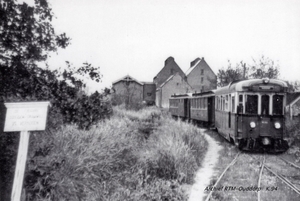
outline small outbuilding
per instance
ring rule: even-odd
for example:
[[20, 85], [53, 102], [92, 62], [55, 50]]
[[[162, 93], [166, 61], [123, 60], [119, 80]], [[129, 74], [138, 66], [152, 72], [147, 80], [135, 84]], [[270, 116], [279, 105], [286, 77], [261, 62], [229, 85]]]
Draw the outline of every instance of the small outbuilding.
[[132, 77], [128, 75], [119, 79], [112, 83], [114, 92], [113, 97], [114, 101], [118, 104], [123, 103], [123, 102], [129, 104], [134, 103], [142, 103], [143, 101], [150, 105], [154, 104], [155, 98], [155, 90], [156, 88], [154, 83], [148, 82], [141, 82]]
[[289, 115], [292, 120], [294, 118], [292, 117], [298, 116], [299, 118], [300, 114], [300, 92], [296, 92], [292, 93], [288, 93], [287, 97], [286, 110]]

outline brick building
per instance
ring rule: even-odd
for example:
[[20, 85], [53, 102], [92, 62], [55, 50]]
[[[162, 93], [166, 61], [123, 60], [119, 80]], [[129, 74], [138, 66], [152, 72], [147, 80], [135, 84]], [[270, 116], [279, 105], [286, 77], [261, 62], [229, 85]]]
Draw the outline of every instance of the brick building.
[[180, 76], [184, 78], [185, 76], [184, 72], [181, 69], [175, 61], [173, 57], [170, 57], [165, 60], [165, 64], [164, 66], [158, 74], [154, 77], [153, 82], [157, 87], [161, 86], [161, 84], [165, 82], [170, 76], [176, 74], [174, 73], [178, 72]]
[[196, 92], [202, 92], [211, 90], [217, 88], [217, 77], [215, 74], [206, 62], [202, 56], [202, 59], [198, 58], [191, 62], [190, 67], [186, 73], [187, 79], [187, 81], [192, 87]]
[[169, 56], [165, 61], [164, 66], [153, 79], [153, 83], [151, 82], [141, 82], [135, 79], [128, 75], [114, 82], [113, 83], [113, 88], [115, 92], [114, 96], [120, 99], [119, 103], [126, 101], [126, 103], [139, 102], [145, 101], [149, 104], [154, 103], [159, 107], [163, 107], [165, 108], [169, 107], [169, 99], [171, 95], [176, 94], [188, 93], [193, 92], [197, 92], [208, 91], [216, 88], [217, 84], [217, 77], [215, 74], [203, 58], [202, 59], [198, 58], [191, 62], [190, 68], [188, 70], [185, 74], [178, 65], [173, 57]]
[[185, 77], [182, 77], [179, 72], [176, 72], [176, 73], [172, 75], [156, 89], [156, 106], [166, 108], [170, 107], [169, 106], [169, 98], [174, 94], [178, 94], [187, 93], [192, 91], [192, 87], [187, 83]]
[[156, 90], [155, 84], [154, 84], [150, 82], [141, 82], [128, 75], [124, 77], [120, 79], [119, 79], [112, 83], [114, 92], [113, 97], [114, 95], [114, 100], [119, 104], [124, 102], [128, 104], [133, 103], [140, 103], [144, 101], [148, 104], [154, 104], [155, 98], [155, 88]]

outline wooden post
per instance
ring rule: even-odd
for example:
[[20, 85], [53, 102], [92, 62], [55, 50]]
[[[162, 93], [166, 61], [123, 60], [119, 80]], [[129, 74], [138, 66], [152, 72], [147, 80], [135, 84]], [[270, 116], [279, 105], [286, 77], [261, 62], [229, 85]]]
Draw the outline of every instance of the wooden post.
[[11, 197], [11, 201], [20, 201], [21, 197], [24, 176], [26, 164], [28, 149], [29, 139], [30, 135], [29, 131], [40, 131], [45, 130], [46, 126], [46, 122], [48, 110], [48, 106], [50, 105], [50, 102], [25, 102], [9, 103], [5, 103], [5, 107], [7, 108], [4, 127], [4, 132], [15, 132], [20, 131], [20, 136], [18, 152], [14, 178], [12, 192]]
[[28, 148], [30, 133], [31, 132], [25, 131], [21, 131], [20, 134], [19, 146], [17, 158], [17, 162], [15, 170], [15, 174], [13, 184], [12, 192], [11, 197], [11, 201], [20, 201], [23, 183], [24, 174], [26, 165], [26, 163]]

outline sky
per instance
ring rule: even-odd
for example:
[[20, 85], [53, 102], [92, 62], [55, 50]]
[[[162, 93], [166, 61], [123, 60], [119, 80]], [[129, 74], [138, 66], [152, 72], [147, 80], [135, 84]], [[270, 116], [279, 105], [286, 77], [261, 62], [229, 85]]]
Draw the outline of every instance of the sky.
[[48, 0], [56, 17], [52, 23], [57, 33], [65, 32], [71, 39], [71, 45], [65, 49], [60, 49], [57, 54], [53, 54], [48, 61], [50, 68], [65, 67], [65, 61], [69, 61], [75, 66], [79, 66], [86, 61], [94, 66], [99, 66], [103, 76], [101, 84], [89, 83], [90, 91], [97, 90], [112, 86], [112, 82], [127, 75], [131, 76], [140, 81], [152, 81], [154, 76], [163, 68], [165, 60], [170, 56], [174, 57], [177, 63], [185, 73], [190, 66], [190, 62], [199, 57], [204, 59], [216, 74], [220, 68], [227, 67], [229, 59], [233, 65], [242, 61], [251, 64], [253, 59], [258, 59], [263, 55], [275, 61], [280, 67], [281, 78], [287, 80], [300, 80], [300, 0], [177, 0]]

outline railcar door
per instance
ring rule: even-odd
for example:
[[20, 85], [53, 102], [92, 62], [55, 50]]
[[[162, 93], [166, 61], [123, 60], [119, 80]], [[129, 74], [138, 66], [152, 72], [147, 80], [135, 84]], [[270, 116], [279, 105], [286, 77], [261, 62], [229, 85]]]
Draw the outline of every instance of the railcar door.
[[213, 107], [214, 109], [213, 105], [214, 106], [213, 102], [213, 98], [212, 97], [208, 97], [207, 100], [207, 105], [208, 119], [208, 123], [210, 124], [214, 122], [213, 116], [214, 112]]
[[184, 99], [184, 116], [185, 118], [189, 118], [189, 113], [190, 115], [189, 108], [189, 103], [188, 99]]
[[243, 105], [241, 104], [240, 103], [237, 107], [236, 123], [236, 133], [237, 137], [241, 137], [242, 136], [243, 128], [243, 116], [242, 118], [243, 112]]

